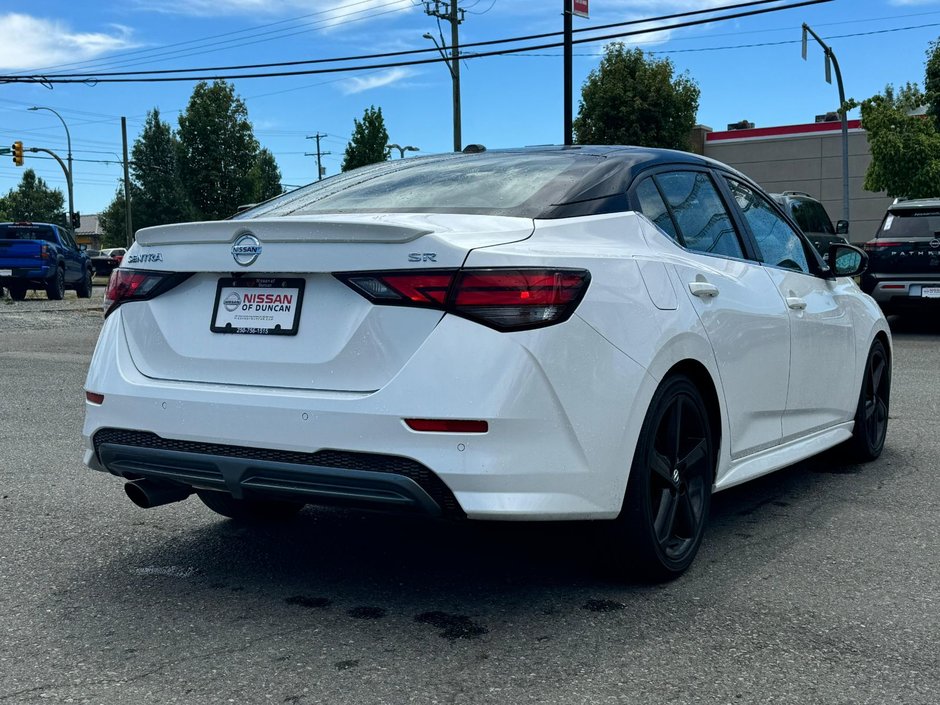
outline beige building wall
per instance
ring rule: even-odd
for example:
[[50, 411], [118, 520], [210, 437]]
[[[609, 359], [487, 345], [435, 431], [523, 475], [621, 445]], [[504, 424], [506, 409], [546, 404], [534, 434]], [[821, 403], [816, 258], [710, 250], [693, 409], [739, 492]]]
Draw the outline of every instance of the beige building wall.
[[[710, 133], [704, 142], [704, 155], [721, 161], [747, 174], [769, 192], [802, 191], [822, 201], [833, 223], [843, 218], [842, 189], [842, 146], [841, 131], [837, 129], [823, 133], [799, 133], [800, 126], [793, 126], [791, 134], [746, 137], [749, 130], [741, 130], [742, 137], [731, 137], [731, 133]], [[883, 193], [871, 193], [863, 189], [864, 176], [871, 160], [866, 131], [856, 127], [848, 134], [850, 215], [849, 241], [860, 244], [872, 238], [892, 200]]]

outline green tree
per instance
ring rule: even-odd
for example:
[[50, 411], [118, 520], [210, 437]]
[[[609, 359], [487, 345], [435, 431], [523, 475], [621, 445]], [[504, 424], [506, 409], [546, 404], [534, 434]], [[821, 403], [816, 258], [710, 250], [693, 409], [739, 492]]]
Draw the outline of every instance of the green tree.
[[0, 198], [0, 213], [3, 213], [5, 218], [16, 221], [46, 222], [67, 225], [63, 193], [57, 189], [50, 189], [44, 180], [36, 175], [35, 171], [27, 168], [23, 173], [21, 181], [16, 188], [12, 189], [4, 196]]
[[381, 109], [370, 106], [364, 113], [362, 121], [354, 119], [354, 129], [352, 137], [345, 150], [344, 158], [341, 168], [344, 172], [352, 169], [370, 164], [386, 161], [388, 157], [388, 135], [384, 122]]
[[620, 42], [608, 44], [598, 68], [592, 71], [582, 87], [582, 95], [577, 118], [573, 124], [576, 142], [582, 144], [619, 144], [678, 149], [688, 149], [698, 107], [700, 90], [687, 73], [675, 76], [673, 64], [667, 59], [659, 60], [647, 55], [639, 48], [628, 49]]
[[181, 174], [185, 188], [197, 219], [218, 219], [228, 217], [237, 211], [238, 206], [253, 201], [254, 187], [251, 172], [259, 147], [255, 138], [244, 101], [236, 95], [232, 85], [219, 79], [211, 84], [200, 82], [195, 88], [185, 111], [180, 115], [178, 132]]
[[925, 82], [926, 100], [928, 107], [928, 112], [933, 118], [935, 127], [940, 131], [940, 39], [930, 43], [927, 53], [927, 60], [925, 68]]
[[[872, 159], [865, 176], [864, 189], [875, 192], [884, 191], [891, 197], [919, 198], [940, 196], [940, 40], [929, 45], [925, 69], [925, 91], [909, 82], [897, 91], [889, 84], [883, 92], [862, 101], [849, 100], [844, 107], [845, 111], [860, 106], [862, 123], [866, 131]], [[922, 114], [926, 105], [927, 115]]]
[[[111, 203], [102, 211], [98, 214], [100, 227], [102, 233], [101, 242], [102, 248], [126, 246], [125, 198], [122, 180]], [[140, 195], [139, 191], [135, 188], [132, 181], [131, 192], [132, 214], [136, 213], [136, 203]], [[136, 230], [137, 226], [136, 221], [131, 224]]]
[[262, 202], [282, 193], [281, 174], [273, 154], [267, 148], [261, 148], [256, 157], [251, 172], [251, 178], [253, 185], [253, 202]]
[[[145, 125], [140, 135], [134, 143], [130, 168], [132, 177], [132, 204], [133, 224], [135, 229], [184, 221], [192, 219], [192, 207], [184, 187], [178, 163], [180, 145], [170, 125], [160, 119], [159, 110], [155, 108], [148, 113]], [[123, 210], [123, 190], [118, 195]]]

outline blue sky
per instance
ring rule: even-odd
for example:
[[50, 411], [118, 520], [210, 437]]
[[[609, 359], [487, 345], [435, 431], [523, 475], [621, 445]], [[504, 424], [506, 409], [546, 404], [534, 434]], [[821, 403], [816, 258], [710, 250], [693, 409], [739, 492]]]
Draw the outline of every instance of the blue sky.
[[[422, 34], [439, 30], [417, 0], [130, 0], [4, 2], [0, 0], [0, 74], [85, 70], [170, 69], [299, 60], [431, 47]], [[825, 83], [822, 50], [811, 44], [806, 63], [800, 57], [800, 24], [806, 22], [830, 42], [842, 67], [847, 97], [865, 98], [882, 90], [886, 83], [922, 82], [927, 43], [940, 37], [940, 0], [836, 0], [828, 3], [690, 28], [657, 32], [627, 40], [671, 59], [679, 71], [687, 71], [702, 89], [698, 121], [718, 129], [744, 118], [762, 126], [812, 122], [815, 115], [837, 107], [837, 89]], [[391, 142], [419, 147], [423, 154], [452, 149], [451, 77], [443, 63], [339, 74], [235, 80], [236, 90], [245, 100], [260, 143], [275, 153], [285, 184], [299, 185], [315, 179], [314, 142], [305, 136], [322, 133], [327, 174], [336, 174], [354, 122], [371, 104], [382, 108]], [[62, 123], [48, 112], [27, 112], [29, 105], [47, 106], [59, 111], [70, 127], [75, 160], [75, 176], [76, 210], [95, 213], [109, 203], [120, 179], [120, 116], [127, 116], [130, 142], [137, 138], [147, 111], [156, 106], [172, 125], [188, 101], [193, 82], [178, 83], [67, 85], [0, 84], [0, 146], [19, 140], [66, 154]], [[463, 143], [478, 142], [493, 148], [563, 141], [562, 50], [545, 49], [527, 55], [480, 58], [462, 62]], [[461, 43], [562, 30], [561, 0], [459, 0], [467, 18], [460, 28]], [[686, 10], [725, 6], [741, 0], [591, 0], [591, 19], [575, 18], [575, 29]], [[602, 43], [575, 46], [574, 76], [576, 111], [580, 85], [598, 63]], [[27, 163], [52, 185], [64, 189], [64, 176], [53, 162], [27, 157]], [[0, 194], [17, 185], [22, 173], [5, 156], [0, 164]]]

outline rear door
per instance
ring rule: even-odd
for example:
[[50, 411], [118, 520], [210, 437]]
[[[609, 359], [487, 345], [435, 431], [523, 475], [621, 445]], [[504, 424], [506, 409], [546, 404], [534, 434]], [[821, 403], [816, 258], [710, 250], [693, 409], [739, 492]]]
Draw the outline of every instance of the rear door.
[[684, 263], [675, 265], [679, 278], [705, 329], [714, 352], [725, 396], [731, 430], [730, 449], [732, 457], [737, 458], [778, 444], [782, 436], [782, 419], [786, 404], [790, 349], [789, 317], [773, 283], [764, 268], [746, 257], [745, 245], [709, 170], [683, 168], [661, 170], [641, 180], [632, 190], [637, 207], [681, 246], [686, 248]]
[[63, 254], [65, 265], [65, 279], [68, 284], [76, 284], [83, 279], [85, 258], [69, 232], [63, 228], [58, 228], [61, 241], [64, 245]]

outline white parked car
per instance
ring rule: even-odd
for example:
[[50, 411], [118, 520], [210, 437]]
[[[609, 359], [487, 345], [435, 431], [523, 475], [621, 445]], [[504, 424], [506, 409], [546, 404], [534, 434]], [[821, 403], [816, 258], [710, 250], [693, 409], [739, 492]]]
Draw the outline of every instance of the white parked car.
[[397, 160], [348, 172], [274, 199], [226, 221], [172, 225], [142, 230], [107, 288], [105, 321], [86, 381], [85, 463], [126, 479], [126, 492], [137, 505], [151, 507], [195, 495], [228, 518], [255, 519], [291, 515], [306, 503], [339, 503], [475, 520], [609, 520], [610, 562], [624, 573], [669, 578], [684, 572], [699, 550], [712, 494], [842, 444], [859, 461], [880, 455], [887, 428], [891, 367], [890, 331], [877, 305], [850, 279], [865, 267], [865, 253], [849, 245], [834, 245], [827, 266], [789, 218], [747, 177], [717, 162], [681, 152], [624, 147], [513, 149]]

